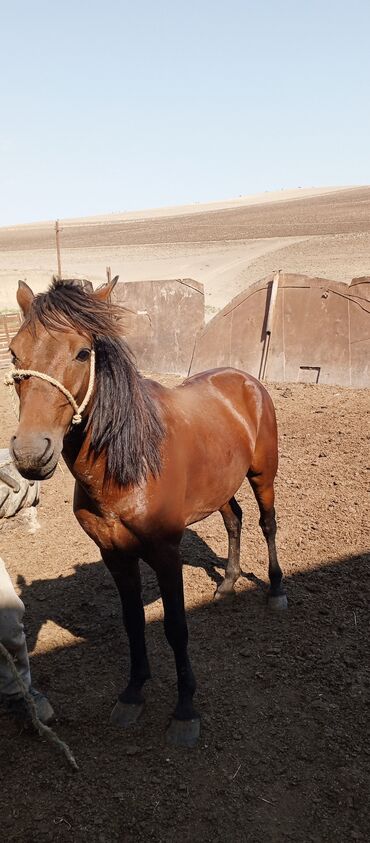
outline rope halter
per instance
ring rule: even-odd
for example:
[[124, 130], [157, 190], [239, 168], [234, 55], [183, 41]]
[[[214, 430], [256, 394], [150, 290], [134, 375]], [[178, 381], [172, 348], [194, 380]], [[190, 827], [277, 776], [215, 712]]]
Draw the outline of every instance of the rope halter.
[[86, 407], [91, 397], [94, 385], [95, 375], [95, 354], [94, 349], [91, 349], [90, 362], [90, 369], [89, 380], [86, 395], [79, 407], [73, 396], [67, 388], [57, 380], [51, 376], [35, 370], [19, 369], [15, 369], [7, 374], [4, 379], [4, 383], [9, 386], [13, 385], [17, 382], [29, 377], [33, 376], [45, 381], [58, 388], [65, 396], [73, 407], [74, 413], [72, 420], [72, 425], [77, 425], [81, 423], [82, 419], [82, 412]]

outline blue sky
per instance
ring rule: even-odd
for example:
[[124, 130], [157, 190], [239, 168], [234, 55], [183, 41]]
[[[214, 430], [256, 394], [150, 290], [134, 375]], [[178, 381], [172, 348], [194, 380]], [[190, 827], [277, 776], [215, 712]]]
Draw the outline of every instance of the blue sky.
[[0, 6], [1, 47], [0, 52], [0, 225], [60, 217], [86, 215], [211, 200], [288, 187], [370, 183], [370, 60], [369, 56], [370, 4], [367, 0], [294, 0], [231, 0], [227, 2], [123, 0], [65, 0], [59, 3], [41, 0], [13, 0]]

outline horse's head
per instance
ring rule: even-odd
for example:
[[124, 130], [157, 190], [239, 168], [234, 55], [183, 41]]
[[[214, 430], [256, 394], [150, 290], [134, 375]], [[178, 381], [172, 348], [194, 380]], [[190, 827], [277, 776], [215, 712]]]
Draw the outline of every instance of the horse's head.
[[[49, 293], [35, 296], [26, 283], [20, 282], [16, 298], [24, 316], [24, 322], [10, 346], [13, 362], [16, 368], [14, 378], [20, 402], [18, 427], [15, 434], [11, 439], [11, 449], [15, 464], [20, 473], [29, 479], [46, 479], [52, 477], [62, 450], [64, 438], [76, 416], [76, 410], [84, 401], [89, 389], [94, 339], [94, 331], [89, 329], [89, 318], [84, 318], [83, 309], [85, 293], [81, 287], [76, 287], [72, 282], [61, 290], [55, 284]], [[103, 309], [117, 278], [111, 283], [86, 297], [87, 308]], [[74, 307], [77, 311], [77, 318], [73, 318]], [[64, 307], [59, 307], [58, 295]], [[72, 401], [60, 386], [70, 394]], [[34, 370], [36, 375], [26, 373]], [[44, 380], [39, 374], [47, 376]]]

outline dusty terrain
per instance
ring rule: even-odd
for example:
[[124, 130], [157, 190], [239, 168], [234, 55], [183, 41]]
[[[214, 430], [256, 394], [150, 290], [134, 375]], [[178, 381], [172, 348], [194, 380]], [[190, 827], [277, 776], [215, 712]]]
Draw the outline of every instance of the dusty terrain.
[[[191, 655], [198, 682], [197, 704], [203, 718], [200, 745], [191, 752], [166, 747], [163, 734], [175, 699], [175, 672], [163, 634], [161, 606], [152, 573], [143, 568], [148, 644], [153, 676], [146, 690], [147, 705], [139, 727], [130, 735], [109, 726], [109, 713], [127, 672], [127, 645], [120, 623], [120, 609], [114, 586], [97, 553], [72, 516], [72, 480], [66, 469], [43, 485], [39, 516], [42, 528], [31, 536], [19, 520], [4, 523], [0, 531], [1, 550], [27, 607], [26, 621], [35, 684], [46, 690], [59, 716], [57, 731], [74, 751], [81, 770], [73, 772], [59, 754], [38, 738], [22, 732], [5, 717], [0, 717], [1, 837], [7, 841], [92, 841], [96, 843], [152, 841], [250, 841], [254, 843], [344, 843], [370, 840], [368, 797], [370, 767], [368, 626], [370, 545], [368, 493], [369, 483], [370, 405], [368, 392], [306, 385], [269, 387], [277, 407], [280, 432], [280, 467], [277, 485], [278, 543], [290, 604], [288, 612], [272, 616], [265, 609], [266, 551], [258, 526], [256, 506], [247, 485], [237, 495], [244, 511], [242, 554], [243, 573], [234, 599], [217, 607], [212, 602], [215, 585], [223, 574], [227, 542], [219, 514], [186, 531], [183, 553]], [[6, 389], [1, 387], [1, 446], [6, 445], [15, 423]]]
[[[98, 283], [104, 280], [107, 265], [125, 281], [190, 277], [205, 284], [206, 317], [210, 318], [235, 295], [263, 276], [279, 268], [291, 272], [300, 272], [349, 282], [356, 275], [368, 274], [370, 266], [370, 186], [358, 188], [284, 191], [227, 202], [158, 211], [111, 215], [107, 217], [61, 221], [62, 272], [64, 276], [87, 276]], [[27, 280], [36, 291], [45, 289], [56, 269], [55, 236], [52, 222], [0, 229], [0, 308], [13, 308], [18, 277]]]

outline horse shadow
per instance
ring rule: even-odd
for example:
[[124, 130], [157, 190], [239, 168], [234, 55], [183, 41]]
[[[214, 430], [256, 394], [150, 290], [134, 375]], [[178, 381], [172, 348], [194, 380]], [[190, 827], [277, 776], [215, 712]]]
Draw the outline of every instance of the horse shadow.
[[[18, 592], [26, 607], [25, 623], [29, 651], [35, 648], [41, 628], [49, 621], [64, 629], [75, 637], [86, 639], [90, 642], [96, 642], [103, 637], [117, 631], [117, 625], [121, 623], [121, 607], [116, 585], [101, 559], [95, 562], [76, 564], [73, 574], [49, 579], [37, 579], [27, 583], [23, 575], [18, 575], [17, 582]], [[219, 570], [225, 568], [227, 559], [217, 556], [207, 543], [198, 536], [193, 530], [186, 529], [181, 545], [181, 557], [184, 565], [203, 569], [216, 588], [221, 584], [223, 578]], [[161, 598], [155, 573], [145, 564], [141, 564], [143, 606], [149, 605]], [[265, 588], [265, 584], [251, 573], [242, 572], [241, 576], [251, 581], [259, 588]]]
[[[109, 714], [128, 671], [128, 646], [120, 623], [120, 606], [114, 583], [101, 561], [76, 566], [74, 575], [24, 584], [22, 594], [27, 603], [26, 621], [34, 637], [41, 623], [50, 618], [86, 638], [68, 647], [59, 634], [52, 648], [40, 649], [32, 656], [32, 673], [36, 686], [46, 691], [59, 717], [57, 731], [72, 749], [82, 769], [74, 783], [57, 758], [48, 762], [47, 771], [53, 770], [53, 788], [45, 779], [45, 764], [34, 761], [44, 749], [33, 745], [31, 750], [9, 727], [8, 718], [0, 719], [0, 741], [4, 782], [18, 781], [21, 768], [30, 795], [20, 819], [24, 839], [29, 839], [30, 820], [39, 837], [44, 835], [45, 812], [40, 814], [40, 800], [45, 790], [51, 824], [66, 810], [65, 793], [71, 793], [66, 819], [80, 824], [86, 806], [94, 840], [101, 820], [109, 840], [131, 840], [125, 828], [143, 828], [137, 839], [152, 838], [153, 809], [164, 799], [164, 813], [156, 813], [157, 838], [169, 840], [176, 822], [184, 840], [217, 839], [216, 827], [236, 829], [234, 839], [244, 841], [246, 827], [250, 839], [307, 841], [369, 839], [366, 803], [368, 784], [368, 639], [368, 573], [370, 553], [365, 551], [342, 557], [327, 558], [315, 567], [292, 568], [285, 578], [290, 604], [289, 612], [279, 613], [264, 611], [253, 587], [239, 591], [234, 599], [213, 608], [207, 599], [186, 610], [191, 634], [191, 656], [198, 682], [197, 701], [202, 717], [201, 745], [189, 755], [163, 744], [163, 733], [176, 696], [175, 669], [157, 612], [153, 610], [147, 637], [153, 679], [145, 689], [146, 709], [133, 735], [109, 726]], [[185, 537], [183, 552], [186, 562], [205, 569], [213, 581], [212, 565], [221, 571], [223, 562], [191, 530]], [[147, 567], [144, 577], [144, 603], [149, 604], [158, 596], [153, 574]], [[15, 828], [11, 797], [8, 812], [3, 798], [6, 829]], [[214, 816], [214, 827], [210, 827], [209, 812]]]

